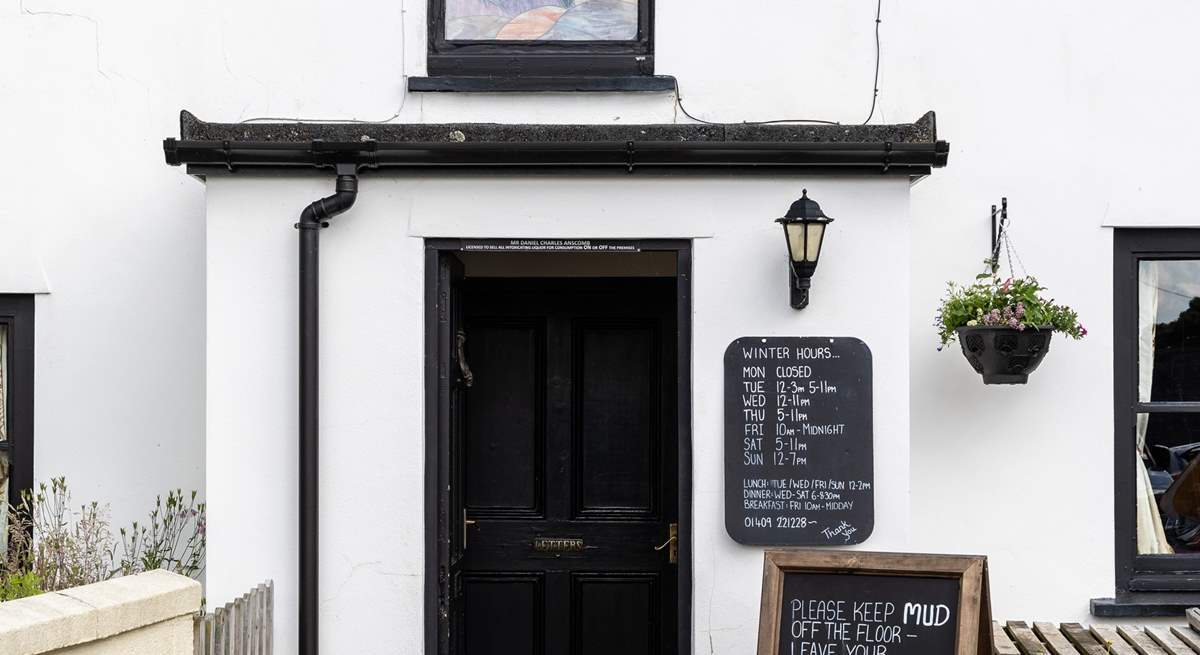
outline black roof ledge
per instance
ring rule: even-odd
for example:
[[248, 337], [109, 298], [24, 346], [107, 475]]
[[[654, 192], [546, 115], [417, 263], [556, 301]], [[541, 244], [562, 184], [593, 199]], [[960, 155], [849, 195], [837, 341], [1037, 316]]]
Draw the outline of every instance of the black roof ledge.
[[642, 171], [698, 171], [731, 170], [779, 173], [787, 171], [850, 174], [895, 174], [918, 178], [947, 163], [949, 143], [937, 139], [935, 114], [930, 111], [913, 123], [874, 125], [775, 124], [734, 123], [722, 124], [512, 124], [478, 123], [436, 124], [364, 123], [208, 123], [182, 110], [179, 139], [168, 138], [163, 143], [167, 164], [187, 166], [196, 175], [254, 170], [330, 169], [339, 164], [351, 164], [360, 169], [519, 169], [561, 172], [569, 170], [637, 172]]

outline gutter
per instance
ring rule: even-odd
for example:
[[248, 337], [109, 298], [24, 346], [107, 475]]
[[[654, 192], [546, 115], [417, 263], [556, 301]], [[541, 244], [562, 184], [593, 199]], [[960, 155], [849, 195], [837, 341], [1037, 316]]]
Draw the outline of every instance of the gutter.
[[381, 142], [369, 139], [356, 142], [328, 142], [320, 139], [306, 142], [179, 140], [170, 137], [162, 142], [167, 164], [191, 166], [195, 173], [276, 169], [332, 169], [338, 164], [374, 169], [432, 170], [437, 169], [528, 169], [611, 170], [631, 173], [642, 170], [707, 171], [728, 169], [815, 170], [838, 173], [862, 173], [924, 175], [947, 164], [949, 145], [946, 141], [914, 143], [877, 142], [873, 143], [753, 141], [731, 141], [519, 142]]

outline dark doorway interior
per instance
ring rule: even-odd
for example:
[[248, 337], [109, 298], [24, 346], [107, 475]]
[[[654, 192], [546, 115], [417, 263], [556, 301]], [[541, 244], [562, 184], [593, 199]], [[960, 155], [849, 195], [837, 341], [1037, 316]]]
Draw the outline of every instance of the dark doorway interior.
[[680, 367], [679, 277], [656, 274], [652, 277], [591, 276], [573, 277], [472, 277], [468, 270], [493, 271], [469, 260], [466, 268], [455, 253], [441, 253], [439, 280], [443, 283], [439, 342], [446, 353], [439, 388], [445, 411], [439, 412], [439, 477], [447, 483], [438, 487], [438, 652], [453, 655], [484, 655], [488, 653], [657, 655], [681, 652], [681, 613], [686, 621], [690, 581], [677, 531], [682, 508], [691, 505], [681, 492]]

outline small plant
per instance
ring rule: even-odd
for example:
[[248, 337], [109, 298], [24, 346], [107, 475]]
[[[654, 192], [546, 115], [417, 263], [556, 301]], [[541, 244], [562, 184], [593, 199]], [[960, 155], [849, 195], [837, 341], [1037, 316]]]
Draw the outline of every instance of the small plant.
[[128, 575], [161, 568], [197, 579], [203, 573], [206, 542], [206, 509], [204, 503], [197, 503], [195, 491], [186, 499], [181, 489], [168, 493], [166, 500], [159, 496], [146, 524], [133, 523], [131, 528], [119, 530], [122, 551], [119, 559], [106, 507], [94, 502], [74, 510], [65, 478], [59, 477], [38, 485], [36, 492], [23, 492], [21, 505], [9, 508], [9, 542], [7, 551], [0, 555], [0, 601], [8, 600], [97, 582], [117, 576]]
[[52, 478], [50, 485], [40, 484], [35, 492], [23, 492], [21, 505], [10, 510], [10, 531], [13, 540], [9, 548], [2, 585], [21, 585], [28, 590], [30, 581], [35, 580], [40, 591], [53, 591], [97, 582], [110, 577], [113, 545], [107, 507], [92, 503], [73, 510], [65, 478]]
[[1001, 280], [989, 273], [983, 273], [968, 287], [949, 282], [947, 293], [938, 311], [935, 322], [940, 341], [939, 350], [956, 339], [956, 330], [963, 327], [1006, 327], [1019, 331], [1048, 329], [1062, 333], [1074, 339], [1082, 339], [1088, 331], [1080, 324], [1077, 313], [1066, 305], [1055, 304], [1054, 300], [1044, 298], [1041, 293], [1046, 290], [1031, 276]]
[[0, 576], [0, 602], [33, 596], [43, 593], [40, 578], [30, 570], [12, 575]]
[[193, 491], [185, 502], [182, 490], [170, 491], [164, 503], [161, 496], [157, 497], [155, 507], [151, 512], [149, 526], [134, 521], [130, 528], [120, 528], [122, 552], [118, 565], [119, 574], [124, 575], [163, 568], [196, 579], [203, 572], [206, 543], [206, 504], [196, 502], [197, 493]]

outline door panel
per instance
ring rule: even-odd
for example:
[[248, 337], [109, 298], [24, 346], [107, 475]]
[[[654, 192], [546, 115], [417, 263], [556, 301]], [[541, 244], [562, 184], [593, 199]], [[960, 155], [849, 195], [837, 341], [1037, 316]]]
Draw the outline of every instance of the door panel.
[[675, 301], [673, 280], [464, 280], [465, 355], [475, 378], [465, 393], [464, 476], [450, 484], [466, 488], [466, 544], [461, 562], [463, 631], [456, 655], [480, 655], [492, 652], [566, 654], [600, 653], [626, 655], [675, 653], [677, 574], [666, 547], [655, 551], [668, 537], [670, 524], [677, 520], [674, 360]]
[[573, 605], [577, 610], [573, 617], [577, 637], [572, 650], [575, 655], [654, 655], [659, 653], [659, 638], [661, 631], [659, 623], [659, 575], [606, 575], [580, 574], [573, 577]]
[[473, 516], [516, 514], [541, 515], [543, 494], [544, 428], [542, 405], [544, 379], [542, 327], [539, 322], [506, 322], [481, 321], [471, 324], [468, 347], [473, 378], [467, 411], [466, 470], [466, 507]]
[[594, 321], [577, 322], [577, 381], [575, 451], [576, 508], [579, 516], [600, 516], [609, 515], [654, 517], [656, 492], [661, 483], [658, 464], [661, 432], [658, 419], [657, 325], [651, 322], [640, 322], [624, 325], [598, 324]]
[[464, 629], [465, 633], [463, 641], [467, 652], [476, 655], [520, 653], [542, 654], [544, 641], [541, 609], [544, 603], [544, 577], [537, 575], [525, 575], [491, 576], [463, 574]]

